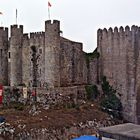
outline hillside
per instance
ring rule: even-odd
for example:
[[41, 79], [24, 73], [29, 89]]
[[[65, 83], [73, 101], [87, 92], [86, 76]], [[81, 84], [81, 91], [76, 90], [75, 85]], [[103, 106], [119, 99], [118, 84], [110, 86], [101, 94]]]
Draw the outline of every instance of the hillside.
[[[80, 106], [75, 106], [70, 108], [68, 107], [63, 108], [58, 106], [54, 108], [49, 109], [46, 107], [40, 104], [28, 105], [25, 106], [21, 104], [14, 104], [7, 108], [2, 107], [0, 110], [0, 115], [4, 117], [6, 121], [6, 123], [1, 125], [0, 127], [0, 131], [3, 136], [7, 139], [19, 138], [20, 137], [26, 138], [32, 135], [32, 138], [37, 139], [38, 136], [41, 135], [45, 138], [52, 140], [61, 138], [64, 139], [70, 139], [74, 137], [78, 136], [82, 134], [97, 134], [98, 132], [98, 127], [104, 126], [108, 126], [120, 123], [122, 123], [123, 122], [115, 119], [114, 119], [106, 113], [102, 112], [97, 103], [86, 102]], [[43, 131], [47, 131], [48, 136], [43, 136], [44, 135]]]

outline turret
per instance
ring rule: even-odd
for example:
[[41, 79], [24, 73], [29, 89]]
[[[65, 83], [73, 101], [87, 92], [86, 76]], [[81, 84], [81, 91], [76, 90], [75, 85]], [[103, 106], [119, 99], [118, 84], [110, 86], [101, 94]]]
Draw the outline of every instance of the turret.
[[22, 84], [22, 45], [23, 31], [23, 27], [21, 24], [18, 28], [18, 25], [12, 25], [11, 28], [11, 34], [10, 45], [11, 61], [11, 65], [10, 70], [11, 68], [11, 72], [10, 75], [11, 73], [10, 85], [12, 86]]
[[5, 85], [9, 84], [8, 83], [8, 61], [7, 57], [8, 49], [8, 28], [6, 28], [0, 27], [0, 84]]
[[50, 20], [45, 22], [45, 82], [49, 85], [47, 86], [54, 87], [59, 87], [60, 85], [60, 54], [61, 56], [60, 49], [60, 22], [55, 20], [54, 20], [52, 24]]

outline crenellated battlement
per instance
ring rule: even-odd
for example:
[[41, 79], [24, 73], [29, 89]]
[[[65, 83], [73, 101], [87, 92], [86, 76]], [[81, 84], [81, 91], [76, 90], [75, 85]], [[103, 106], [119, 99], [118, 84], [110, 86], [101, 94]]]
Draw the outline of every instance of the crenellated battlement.
[[23, 40], [28, 40], [29, 38], [28, 33], [24, 34], [23, 35]]
[[45, 24], [53, 25], [54, 24], [60, 24], [60, 21], [56, 20], [50, 21], [52, 20], [49, 20], [45, 21]]
[[60, 21], [56, 20], [50, 21], [52, 20], [48, 20], [46, 21], [45, 22], [45, 27], [46, 31], [48, 29], [53, 29], [51, 28], [56, 29], [56, 28], [59, 29], [60, 27]]
[[119, 29], [118, 27], [112, 28], [110, 27], [109, 29], [103, 28], [105, 29], [98, 29], [97, 34], [100, 35], [105, 36], [112, 35], [117, 34], [115, 33], [122, 34], [123, 32], [124, 35], [130, 33], [135, 33], [133, 32], [138, 33], [140, 34], [140, 27], [133, 25], [130, 27], [129, 26], [123, 27], [121, 26]]
[[19, 34], [23, 34], [23, 25], [11, 25], [11, 36], [15, 35], [19, 36]]
[[6, 27], [0, 27], [0, 31], [3, 31], [8, 32], [8, 28]]
[[35, 32], [33, 33], [34, 32], [30, 33], [30, 35], [29, 40], [31, 45], [38, 45], [36, 46], [40, 45], [39, 46], [44, 44], [45, 36], [45, 32]]
[[0, 27], [0, 36], [7, 37], [4, 39], [8, 40], [8, 28], [6, 27]]
[[30, 38], [34, 39], [39, 38], [45, 37], [45, 32], [33, 32], [31, 33], [30, 34]]
[[22, 29], [23, 31], [23, 25], [19, 25], [15, 24], [16, 25], [11, 25], [11, 29]]
[[60, 35], [60, 21], [56, 20], [50, 21], [52, 20], [47, 20], [49, 21], [45, 21], [45, 30], [46, 34], [50, 32], [52, 32], [54, 33], [53, 36], [54, 34], [58, 36]]

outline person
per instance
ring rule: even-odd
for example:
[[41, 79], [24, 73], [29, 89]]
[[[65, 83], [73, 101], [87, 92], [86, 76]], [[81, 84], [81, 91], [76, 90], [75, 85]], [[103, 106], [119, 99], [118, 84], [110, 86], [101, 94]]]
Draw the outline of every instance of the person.
[[36, 100], [36, 93], [34, 89], [32, 92], [32, 96], [34, 103]]

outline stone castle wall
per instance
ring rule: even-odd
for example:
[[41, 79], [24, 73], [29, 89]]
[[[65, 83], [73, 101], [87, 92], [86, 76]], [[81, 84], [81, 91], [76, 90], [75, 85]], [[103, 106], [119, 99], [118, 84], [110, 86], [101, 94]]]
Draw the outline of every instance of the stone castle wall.
[[84, 55], [84, 52], [82, 50], [82, 44], [80, 43], [71, 41], [67, 39], [61, 37], [61, 74], [61, 86], [67, 86], [78, 85], [87, 84], [87, 70], [86, 63]]
[[[123, 112], [125, 119], [134, 122], [140, 123], [140, 110], [139, 112], [140, 104], [140, 79], [139, 81], [140, 76], [139, 71], [140, 73], [140, 28], [136, 26], [132, 26], [131, 29], [127, 26], [125, 28], [121, 27], [119, 29], [116, 27], [113, 29], [109, 27], [109, 30], [105, 29], [99, 29], [97, 35], [97, 49], [100, 54], [100, 58], [88, 59], [88, 64], [85, 57], [85, 53], [82, 49], [82, 43], [71, 41], [59, 35], [61, 34], [60, 26], [60, 22], [55, 19], [52, 23], [50, 20], [45, 22], [45, 32], [30, 33], [30, 35], [23, 33], [23, 26], [11, 25], [11, 35], [8, 39], [8, 29], [0, 27], [0, 84], [13, 86], [23, 84], [23, 83], [27, 86], [31, 87], [35, 86], [40, 87], [53, 87], [53, 88], [78, 86], [90, 84], [95, 84], [101, 81], [102, 76], [106, 76], [110, 83], [119, 93], [121, 101], [123, 105]], [[36, 63], [32, 62], [34, 57], [35, 62]], [[31, 49], [34, 48], [35, 52]]]
[[98, 50], [100, 53], [100, 77], [105, 76], [106, 76], [110, 83], [116, 88], [120, 95], [121, 100], [123, 104], [123, 108], [124, 110], [123, 112], [126, 119], [133, 122], [137, 122], [136, 111], [137, 105], [136, 101], [137, 97], [137, 89], [139, 86], [138, 78], [140, 74], [139, 73], [139, 57], [140, 37], [140, 29], [136, 26], [132, 26], [131, 29], [127, 26], [125, 28], [121, 27], [119, 29], [115, 26], [114, 31], [111, 27], [109, 30], [105, 29], [101, 30], [99, 28], [98, 33]]
[[[30, 37], [26, 39], [25, 38], [25, 43], [22, 44], [26, 47], [23, 47], [24, 51], [23, 52], [23, 56], [25, 56], [24, 61], [23, 59], [24, 63], [23, 65], [24, 69], [23, 67], [24, 72], [23, 72], [25, 77], [24, 78], [25, 82], [22, 83], [27, 83], [27, 82], [29, 83], [26, 85], [30, 86], [28, 85], [33, 85], [33, 60], [32, 62], [33, 56], [33, 52], [31, 48], [32, 47], [34, 46], [36, 49], [37, 65], [37, 73], [36, 71], [37, 79], [37, 86], [41, 87], [40, 86], [44, 83], [45, 77], [44, 79], [45, 75], [45, 67], [44, 63], [45, 59], [45, 52], [44, 50], [45, 46], [44, 48], [45, 40], [45, 33], [43, 32], [38, 32], [34, 33], [30, 33]], [[27, 42], [27, 47], [26, 45]]]
[[[92, 77], [92, 72], [96, 71], [96, 60], [90, 61], [90, 68], [87, 68], [87, 63], [85, 58], [85, 54], [82, 49], [82, 43], [72, 41], [60, 36], [61, 31], [60, 30], [60, 22], [55, 19], [52, 23], [50, 20], [45, 22], [45, 32], [37, 32], [28, 34], [23, 31], [24, 30], [22, 25], [12, 25], [11, 28], [9, 41], [8, 38], [8, 29], [0, 28], [0, 47], [3, 48], [5, 47], [4, 52], [1, 48], [1, 50], [5, 57], [1, 57], [0, 60], [4, 64], [0, 68], [1, 71], [5, 72], [0, 78], [0, 83], [3, 84], [3, 81], [8, 82], [4, 84], [7, 85], [16, 86], [25, 84], [27, 86], [33, 86], [42, 87], [46, 86], [53, 87], [63, 87], [87, 84], [92, 84], [92, 81], [95, 81], [93, 76], [97, 77], [95, 73]], [[90, 76], [88, 76], [88, 69], [92, 69], [91, 70]], [[36, 58], [36, 63], [33, 63], [33, 56], [35, 60]], [[93, 80], [88, 81], [88, 77], [89, 77]], [[33, 52], [32, 47], [37, 51]], [[36, 83], [33, 82], [36, 81]]]
[[8, 84], [8, 72], [7, 74], [8, 68], [8, 60], [7, 56], [8, 52], [8, 28], [6, 28], [0, 27], [0, 80], [2, 84]]
[[93, 84], [97, 84], [98, 82], [99, 75], [98, 72], [98, 64], [99, 62], [98, 58], [94, 58], [94, 59], [89, 60], [89, 67], [86, 72], [87, 72], [87, 83], [93, 85]]

